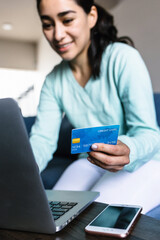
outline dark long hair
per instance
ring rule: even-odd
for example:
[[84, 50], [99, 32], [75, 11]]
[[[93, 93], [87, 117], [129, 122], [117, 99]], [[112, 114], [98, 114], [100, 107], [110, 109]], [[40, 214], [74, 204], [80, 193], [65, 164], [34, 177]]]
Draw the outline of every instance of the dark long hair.
[[[91, 43], [88, 51], [88, 55], [91, 68], [92, 72], [92, 74], [94, 78], [99, 77], [100, 73], [100, 67], [101, 63], [102, 55], [105, 49], [110, 43], [119, 42], [120, 42], [134, 46], [134, 44], [130, 37], [125, 36], [121, 37], [117, 37], [118, 33], [117, 29], [114, 24], [114, 19], [112, 15], [103, 8], [97, 4], [94, 3], [94, 0], [74, 0], [78, 5], [82, 7], [86, 14], [89, 14], [90, 10], [93, 5], [96, 6], [98, 13], [98, 19], [96, 24], [91, 30]], [[40, 4], [41, 0], [37, 0], [37, 5], [38, 13], [40, 10]]]

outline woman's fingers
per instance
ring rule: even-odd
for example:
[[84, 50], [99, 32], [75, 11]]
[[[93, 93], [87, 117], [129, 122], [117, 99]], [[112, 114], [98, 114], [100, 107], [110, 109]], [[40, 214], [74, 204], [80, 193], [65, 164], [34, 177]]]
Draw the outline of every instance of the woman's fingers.
[[95, 151], [102, 152], [112, 155], [118, 156], [122, 155], [129, 154], [130, 151], [127, 145], [118, 140], [117, 143], [117, 145], [106, 144], [102, 143], [97, 143], [93, 144], [91, 148]]
[[120, 141], [118, 141], [117, 145], [113, 145], [98, 143], [92, 145], [94, 151], [91, 152], [90, 151], [88, 160], [92, 163], [104, 169], [114, 172], [121, 170], [122, 170], [125, 165], [129, 163], [129, 156], [130, 150], [127, 145], [126, 145]]
[[94, 164], [104, 169], [112, 171], [111, 170], [113, 171], [114, 170], [118, 171], [123, 169], [124, 165], [125, 164], [121, 165], [116, 165], [118, 164], [115, 165], [109, 164], [104, 161], [105, 162], [103, 162], [99, 160], [89, 156], [87, 159], [93, 164]]
[[109, 166], [109, 165], [113, 166], [120, 165], [125, 165], [129, 163], [129, 159], [128, 156], [114, 156], [108, 155], [104, 153], [98, 152], [91, 152], [93, 153], [89, 153], [89, 157], [92, 159], [93, 157], [94, 161], [96, 159], [101, 162]]

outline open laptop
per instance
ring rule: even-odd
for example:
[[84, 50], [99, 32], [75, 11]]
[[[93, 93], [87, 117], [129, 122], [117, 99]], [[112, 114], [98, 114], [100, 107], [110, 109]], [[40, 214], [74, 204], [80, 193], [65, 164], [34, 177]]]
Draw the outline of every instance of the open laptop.
[[[0, 99], [0, 228], [34, 232], [52, 234], [60, 230], [64, 227], [89, 205], [99, 196], [99, 192], [83, 191], [68, 191], [44, 190], [43, 184], [40, 177], [39, 170], [34, 158], [23, 119], [19, 108], [16, 102], [10, 98]], [[51, 213], [53, 209], [54, 214]]]

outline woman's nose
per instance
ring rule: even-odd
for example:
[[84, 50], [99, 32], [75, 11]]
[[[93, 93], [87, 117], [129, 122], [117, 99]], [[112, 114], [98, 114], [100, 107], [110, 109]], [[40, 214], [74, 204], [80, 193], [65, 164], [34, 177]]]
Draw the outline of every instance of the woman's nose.
[[54, 31], [54, 37], [56, 41], [59, 41], [63, 39], [65, 35], [65, 27], [61, 25], [59, 25], [59, 24], [55, 26]]

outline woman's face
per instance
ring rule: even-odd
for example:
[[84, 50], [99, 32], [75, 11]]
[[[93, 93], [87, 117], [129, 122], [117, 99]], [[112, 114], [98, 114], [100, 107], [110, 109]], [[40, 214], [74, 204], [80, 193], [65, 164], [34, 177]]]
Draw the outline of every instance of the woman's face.
[[96, 24], [97, 16], [97, 12], [95, 7], [92, 7], [91, 12], [87, 15], [81, 7], [73, 0], [41, 0], [40, 7], [40, 16], [42, 23], [43, 33], [53, 49], [64, 59], [68, 61], [71, 61], [79, 57], [87, 54], [88, 48], [90, 44], [90, 29]]

